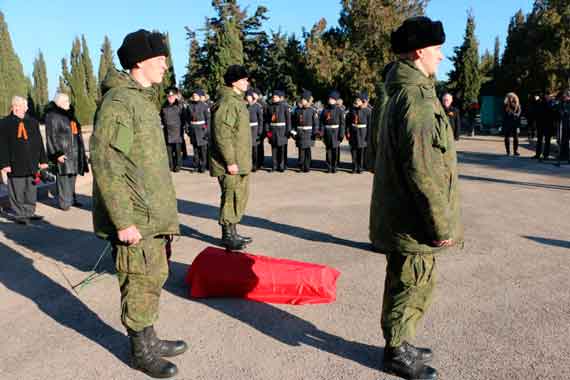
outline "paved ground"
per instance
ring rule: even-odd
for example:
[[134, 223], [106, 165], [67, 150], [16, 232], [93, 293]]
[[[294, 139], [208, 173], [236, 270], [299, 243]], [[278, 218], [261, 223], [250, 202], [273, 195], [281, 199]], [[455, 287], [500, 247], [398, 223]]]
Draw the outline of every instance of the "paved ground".
[[[367, 234], [371, 174], [352, 175], [346, 172], [330, 175], [317, 171], [304, 175], [291, 170], [284, 174], [256, 173], [252, 179], [251, 200], [242, 230], [255, 238], [251, 252], [326, 264], [341, 270], [336, 303], [316, 306], [280, 306], [231, 299], [189, 300], [183, 278], [194, 257], [206, 246], [216, 244], [220, 232], [216, 223], [218, 188], [214, 179], [186, 171], [175, 175], [183, 237], [176, 241], [171, 274], [162, 299], [160, 320], [156, 327], [161, 336], [186, 338], [192, 348], [186, 355], [174, 359], [182, 372], [178, 379], [286, 380], [395, 379], [378, 371], [384, 347], [379, 324], [385, 258], [369, 249]], [[570, 166], [558, 168], [549, 163], [537, 163], [529, 158], [533, 153], [523, 148], [521, 158], [504, 157], [501, 139], [476, 137], [463, 139], [459, 145], [464, 222], [466, 229], [466, 247], [461, 253], [440, 257], [437, 299], [415, 342], [432, 346], [437, 354], [434, 363], [444, 379], [570, 379], [570, 274]], [[62, 213], [48, 200], [38, 208], [47, 220], [27, 228], [0, 219], [0, 379], [147, 379], [128, 367], [127, 339], [120, 324], [116, 278], [106, 273], [78, 292], [71, 289], [90, 272], [105, 244], [91, 234], [89, 178], [83, 179], [78, 189], [86, 207]], [[111, 260], [106, 256], [100, 269], [112, 269]], [[315, 155], [322, 160], [323, 152], [319, 147]], [[346, 149], [342, 160], [349, 159]]]

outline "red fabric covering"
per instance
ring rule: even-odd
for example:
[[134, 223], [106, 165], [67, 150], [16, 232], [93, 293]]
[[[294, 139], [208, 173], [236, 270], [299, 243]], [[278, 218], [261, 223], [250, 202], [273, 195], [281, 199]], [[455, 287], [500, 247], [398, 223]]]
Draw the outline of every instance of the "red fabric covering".
[[186, 281], [190, 288], [189, 295], [196, 298], [211, 297], [236, 297], [263, 302], [297, 305], [327, 303], [333, 302], [336, 298], [336, 281], [340, 273], [335, 269], [322, 265], [254, 255], [246, 253], [231, 253], [219, 248], [208, 247], [197, 256], [190, 267], [187, 275]]

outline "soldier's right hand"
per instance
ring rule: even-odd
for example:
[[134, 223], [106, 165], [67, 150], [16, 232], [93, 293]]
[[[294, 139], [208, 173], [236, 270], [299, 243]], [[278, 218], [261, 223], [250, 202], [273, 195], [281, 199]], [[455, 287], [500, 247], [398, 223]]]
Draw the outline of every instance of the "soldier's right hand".
[[446, 240], [434, 241], [432, 242], [433, 246], [438, 247], [447, 247], [453, 245], [453, 240], [450, 239]]
[[136, 226], [132, 225], [132, 226], [126, 228], [118, 231], [118, 237], [119, 241], [128, 245], [135, 245], [139, 243], [142, 238], [142, 237]]
[[239, 173], [239, 168], [237, 164], [227, 165], [227, 169], [229, 173], [229, 174], [234, 175]]
[[67, 158], [65, 155], [62, 155], [58, 157], [57, 160], [58, 162], [63, 164]]

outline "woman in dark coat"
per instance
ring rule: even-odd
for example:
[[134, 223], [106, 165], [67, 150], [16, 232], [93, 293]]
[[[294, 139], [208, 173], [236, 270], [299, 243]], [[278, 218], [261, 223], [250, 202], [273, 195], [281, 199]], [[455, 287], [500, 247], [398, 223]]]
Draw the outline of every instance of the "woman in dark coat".
[[513, 150], [515, 156], [519, 156], [518, 149], [518, 131], [520, 127], [520, 123], [521, 109], [519, 99], [516, 94], [511, 92], [507, 94], [504, 100], [505, 112], [503, 122], [504, 141], [507, 155], [510, 155], [510, 136], [513, 135]]
[[78, 207], [82, 205], [76, 200], [75, 189], [76, 179], [77, 175], [84, 175], [88, 171], [88, 166], [84, 143], [81, 131], [81, 126], [75, 117], [73, 110], [70, 106], [70, 101], [68, 95], [59, 92], [47, 108], [45, 118], [46, 133], [48, 158], [56, 168], [58, 201], [59, 207], [66, 212], [72, 206]]

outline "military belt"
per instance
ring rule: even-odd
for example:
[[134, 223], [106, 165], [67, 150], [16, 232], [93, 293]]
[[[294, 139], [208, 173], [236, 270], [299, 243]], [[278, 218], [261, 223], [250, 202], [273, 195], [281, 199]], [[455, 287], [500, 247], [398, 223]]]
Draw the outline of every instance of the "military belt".
[[304, 130], [312, 130], [313, 127], [311, 126], [298, 126], [297, 129]]
[[365, 128], [368, 126], [365, 124], [352, 124], [353, 127], [358, 128]]
[[334, 129], [340, 128], [339, 127], [339, 125], [325, 125], [325, 128]]
[[204, 120], [200, 121], [191, 121], [191, 125], [203, 125], [207, 122]]
[[251, 127], [258, 126], [258, 122], [250, 122], [250, 125]]
[[281, 122], [277, 123], [272, 123], [269, 125], [274, 126], [286, 126], [286, 122]]

